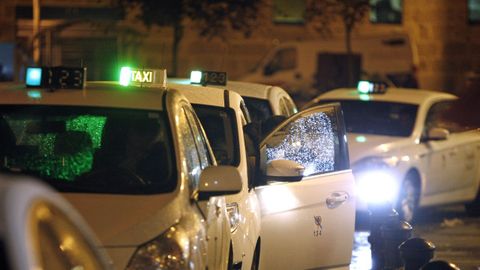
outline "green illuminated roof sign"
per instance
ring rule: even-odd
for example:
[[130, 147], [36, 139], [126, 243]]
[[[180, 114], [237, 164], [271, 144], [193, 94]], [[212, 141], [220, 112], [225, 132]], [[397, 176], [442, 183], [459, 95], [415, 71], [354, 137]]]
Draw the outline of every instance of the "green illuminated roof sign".
[[127, 86], [132, 85], [139, 86], [143, 87], [154, 86], [166, 87], [166, 80], [167, 78], [166, 73], [166, 69], [138, 69], [127, 67], [122, 67], [120, 73], [120, 77], [119, 81], [120, 85]]

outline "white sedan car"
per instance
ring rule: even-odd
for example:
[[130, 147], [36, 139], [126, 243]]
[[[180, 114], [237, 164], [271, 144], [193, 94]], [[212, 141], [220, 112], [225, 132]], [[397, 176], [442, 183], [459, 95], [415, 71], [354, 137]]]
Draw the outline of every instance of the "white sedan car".
[[342, 106], [348, 133], [350, 160], [358, 187], [360, 200], [357, 204], [358, 210], [366, 210], [368, 204], [387, 201], [393, 202], [402, 218], [408, 221], [414, 220], [417, 207], [429, 206], [459, 202], [468, 204], [467, 210], [478, 209], [479, 200], [477, 194], [479, 190], [480, 172], [480, 131], [459, 126], [452, 117], [451, 109], [457, 97], [447, 93], [413, 89], [387, 89], [364, 82], [356, 89], [339, 89], [322, 94], [310, 102], [306, 107], [324, 103], [339, 102]]
[[110, 261], [103, 250], [99, 249], [100, 244], [75, 209], [61, 196], [43, 184], [28, 177], [17, 175], [4, 175], [0, 179], [0, 269], [9, 270], [54, 269], [85, 269], [100, 270], [113, 269]]
[[[206, 269], [227, 269], [231, 250], [230, 233], [224, 195], [238, 193], [241, 189], [241, 179], [236, 169], [229, 166], [216, 166], [216, 162], [201, 125], [189, 102], [183, 95], [161, 82], [149, 84], [151, 77], [160, 82], [164, 71], [124, 69], [121, 82], [82, 82], [77, 79], [81, 70], [71, 79], [56, 78], [42, 79], [41, 70], [26, 74], [34, 74], [26, 78], [31, 87], [9, 83], [0, 85], [0, 136], [2, 143], [0, 155], [5, 170], [27, 173], [38, 176], [55, 187], [75, 206], [88, 222], [113, 260], [116, 269]], [[45, 81], [62, 83], [42, 87]], [[74, 72], [52, 72], [67, 76]]]

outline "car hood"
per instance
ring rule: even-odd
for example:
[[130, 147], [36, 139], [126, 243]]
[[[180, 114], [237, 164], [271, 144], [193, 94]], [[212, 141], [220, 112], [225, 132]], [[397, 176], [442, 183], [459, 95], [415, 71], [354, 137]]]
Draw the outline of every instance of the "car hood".
[[367, 134], [349, 133], [347, 134], [348, 142], [349, 154], [350, 162], [352, 165], [358, 161], [366, 157], [373, 156], [382, 156], [395, 154], [396, 151], [411, 144], [411, 138], [400, 137], [384, 136]]
[[64, 195], [69, 201], [81, 214], [90, 226], [101, 242], [103, 247], [137, 246], [150, 240], [158, 236], [170, 226], [178, 222], [182, 213], [181, 202], [178, 197], [178, 193], [174, 193], [151, 195], [119, 195], [72, 193], [64, 193]]

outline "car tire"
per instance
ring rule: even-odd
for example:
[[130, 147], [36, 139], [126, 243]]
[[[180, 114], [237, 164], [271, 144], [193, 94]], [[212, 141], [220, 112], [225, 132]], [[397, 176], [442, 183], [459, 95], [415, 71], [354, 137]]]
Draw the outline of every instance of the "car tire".
[[260, 246], [258, 242], [255, 248], [252, 260], [251, 269], [252, 270], [257, 270], [259, 269], [260, 251]]
[[480, 216], [480, 186], [476, 196], [476, 198], [472, 202], [465, 204], [465, 208], [466, 212], [469, 216], [473, 216], [475, 217]]
[[412, 175], [408, 175], [405, 179], [402, 184], [399, 195], [396, 209], [401, 219], [410, 223], [414, 224], [418, 208], [420, 193], [419, 186], [415, 180], [416, 178]]

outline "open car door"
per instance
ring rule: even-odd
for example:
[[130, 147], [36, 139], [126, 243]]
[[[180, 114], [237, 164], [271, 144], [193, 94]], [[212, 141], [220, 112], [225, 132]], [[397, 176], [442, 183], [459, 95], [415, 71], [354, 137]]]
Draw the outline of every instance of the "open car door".
[[343, 118], [339, 104], [328, 104], [323, 106], [317, 106], [301, 112], [284, 121], [260, 143], [260, 170], [263, 177], [261, 183], [257, 184], [256, 191], [260, 200], [262, 215], [260, 269], [280, 269], [345, 268], [350, 264], [354, 233], [355, 207], [354, 179], [349, 166], [348, 151]]

